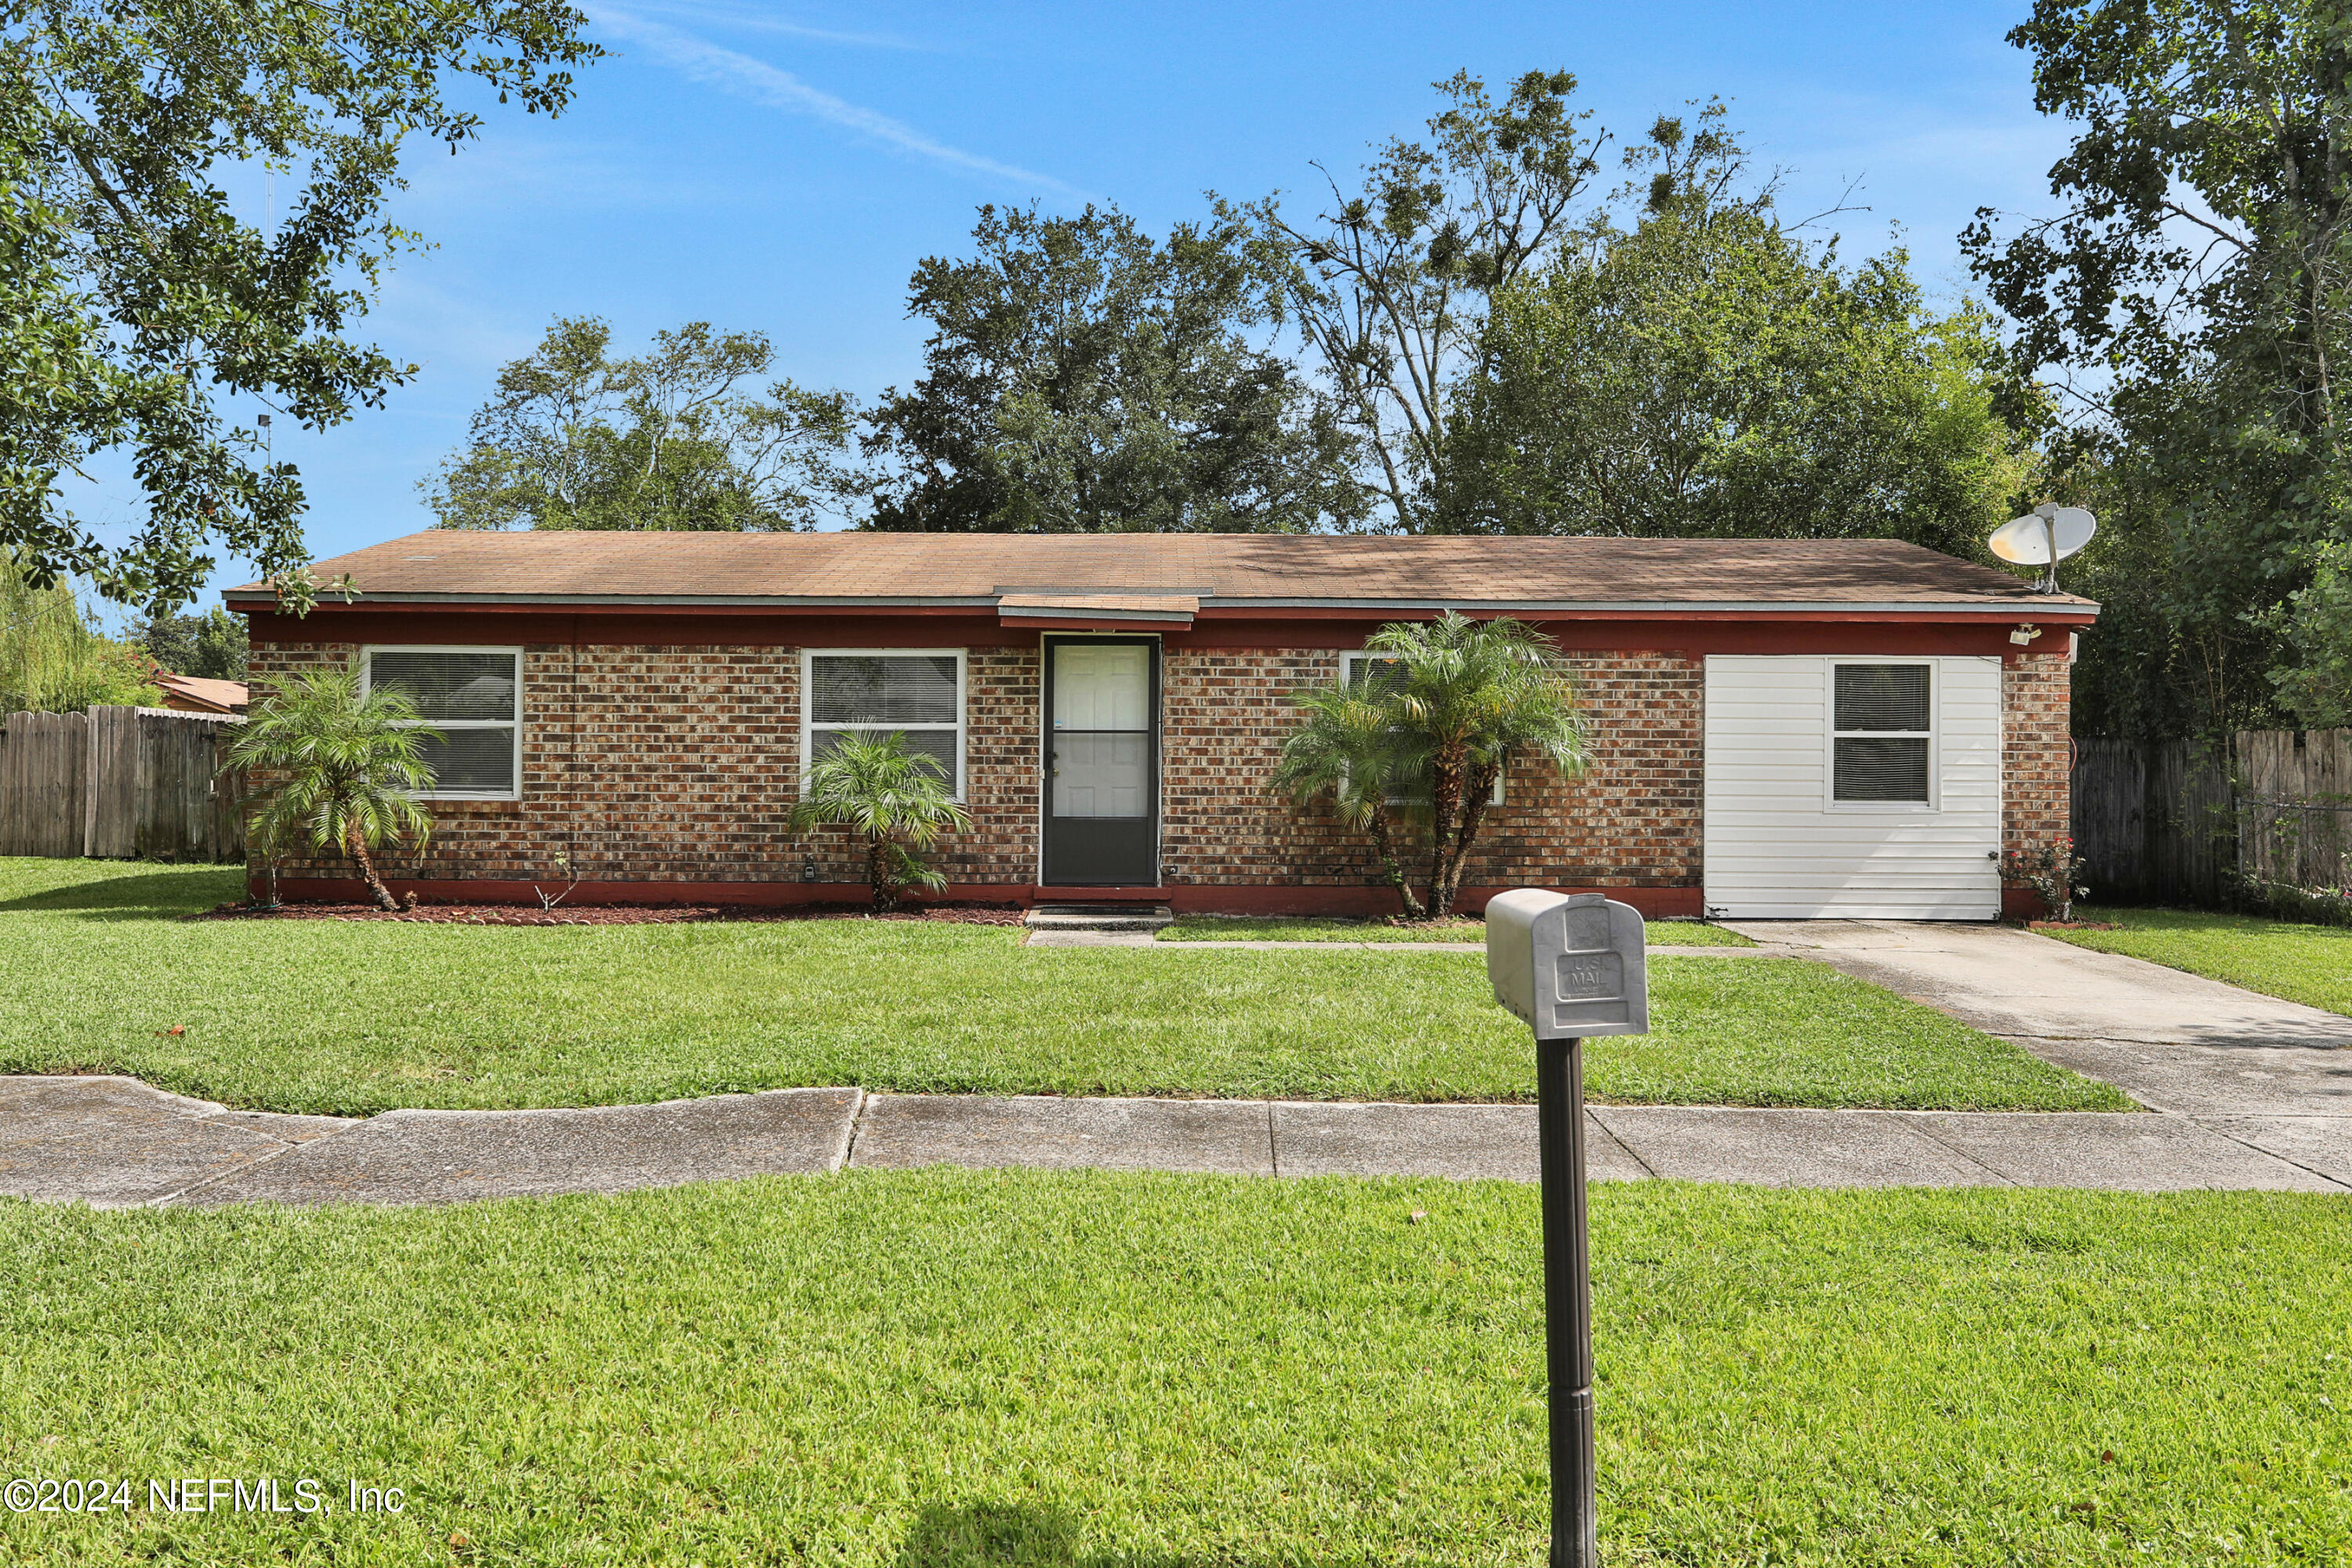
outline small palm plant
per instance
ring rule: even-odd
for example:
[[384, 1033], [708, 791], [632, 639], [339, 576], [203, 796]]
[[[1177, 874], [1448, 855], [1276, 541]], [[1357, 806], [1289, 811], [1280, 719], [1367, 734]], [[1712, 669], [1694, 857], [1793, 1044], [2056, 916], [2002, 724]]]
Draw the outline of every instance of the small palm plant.
[[1293, 700], [1304, 716], [1302, 724], [1286, 738], [1270, 785], [1302, 807], [1328, 792], [1341, 823], [1370, 837], [1386, 880], [1398, 894], [1405, 919], [1423, 919], [1423, 905], [1405, 877], [1394, 843], [1398, 799], [1412, 783], [1412, 763], [1396, 726], [1395, 716], [1375, 688], [1337, 684], [1299, 692]]
[[[1387, 879], [1398, 890], [1409, 919], [1444, 920], [1450, 915], [1497, 778], [1516, 755], [1549, 762], [1566, 778], [1586, 765], [1584, 731], [1576, 693], [1549, 638], [1509, 617], [1476, 622], [1450, 610], [1433, 621], [1384, 626], [1365, 645], [1377, 665], [1360, 681], [1299, 692], [1293, 698], [1307, 720], [1286, 742], [1274, 785], [1303, 805], [1327, 789], [1336, 795], [1342, 821], [1370, 832]], [[1398, 866], [1392, 838], [1396, 820], [1404, 812], [1428, 822], [1432, 840], [1426, 899], [1418, 900]]]
[[249, 838], [273, 858], [284, 846], [305, 841], [313, 848], [347, 854], [355, 861], [376, 905], [389, 911], [399, 907], [378, 874], [373, 852], [387, 844], [409, 841], [421, 847], [430, 836], [431, 817], [414, 795], [430, 787], [433, 775], [419, 753], [423, 742], [440, 740], [439, 731], [418, 724], [415, 703], [396, 689], [378, 689], [362, 697], [355, 669], [325, 667], [290, 676], [256, 707], [225, 759], [224, 767], [246, 767], [250, 776], [273, 775], [247, 826]]
[[865, 834], [874, 908], [884, 913], [897, 909], [908, 886], [936, 889], [945, 885], [945, 876], [923, 864], [918, 853], [929, 848], [943, 830], [969, 828], [969, 814], [952, 798], [948, 775], [935, 757], [908, 749], [903, 734], [894, 732], [876, 738], [849, 732], [840, 734], [830, 752], [812, 763], [788, 822], [799, 833], [823, 824], [847, 825]]
[[1526, 624], [1506, 616], [1480, 622], [1449, 610], [1432, 622], [1388, 624], [1368, 639], [1366, 648], [1392, 661], [1382, 686], [1400, 731], [1423, 771], [1433, 837], [1428, 909], [1433, 920], [1449, 917], [1496, 778], [1516, 752], [1549, 762], [1563, 777], [1573, 777], [1586, 766], [1584, 730], [1574, 689], [1557, 660], [1556, 645]]

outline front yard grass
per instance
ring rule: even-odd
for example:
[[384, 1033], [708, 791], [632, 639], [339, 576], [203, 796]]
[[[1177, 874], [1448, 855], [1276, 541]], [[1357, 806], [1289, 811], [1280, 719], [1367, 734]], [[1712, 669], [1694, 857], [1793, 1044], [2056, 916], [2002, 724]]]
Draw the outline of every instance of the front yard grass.
[[[836, 1568], [1373, 1568], [1538, 1563], [1547, 1523], [1538, 1195], [1508, 1184], [937, 1171], [773, 1179], [641, 1194], [407, 1209], [110, 1212], [0, 1202], [0, 1475], [132, 1479], [133, 1512], [0, 1514], [0, 1556], [13, 1562], [656, 1563], [825, 1563]], [[1981, 1190], [1818, 1193], [1648, 1184], [1592, 1193], [1601, 1549], [1612, 1564], [2325, 1564], [2352, 1555], [2352, 1205], [2307, 1195]], [[264, 1478], [320, 1479], [330, 1515], [149, 1512], [147, 1478]], [[349, 1481], [406, 1491], [399, 1516], [347, 1512]]]
[[[1465, 918], [1412, 925], [1396, 925], [1376, 921], [1283, 917], [1240, 917], [1193, 915], [1182, 917], [1156, 934], [1160, 941], [1265, 941], [1348, 942], [1443, 942], [1484, 944], [1486, 928], [1483, 920]], [[1645, 940], [1649, 945], [1691, 945], [1753, 947], [1752, 940], [1727, 929], [1693, 921], [1646, 921]]]
[[2113, 931], [2046, 931], [2042, 933], [2085, 947], [2133, 956], [2275, 996], [2338, 1013], [2352, 1014], [2352, 929], [2280, 921], [2255, 916], [2195, 910], [2131, 908], [2098, 909], [2078, 905], [2078, 919], [2117, 924]]
[[[805, 1084], [932, 1092], [1187, 1095], [1363, 1100], [1505, 1100], [1532, 1098], [1533, 1053], [1523, 1027], [1495, 1005], [1476, 957], [1456, 953], [1035, 949], [1004, 928], [835, 921], [544, 928], [286, 921], [188, 921], [173, 917], [233, 894], [236, 872], [62, 861], [0, 863], [0, 1072], [121, 1071], [173, 1090], [247, 1108], [362, 1115], [397, 1107], [486, 1108], [625, 1103]], [[1622, 1101], [1964, 1109], [2130, 1109], [2126, 1097], [1885, 991], [1803, 961], [1685, 958], [1653, 963], [1653, 1036], [1594, 1043], [1589, 1067], [1594, 1097]]]

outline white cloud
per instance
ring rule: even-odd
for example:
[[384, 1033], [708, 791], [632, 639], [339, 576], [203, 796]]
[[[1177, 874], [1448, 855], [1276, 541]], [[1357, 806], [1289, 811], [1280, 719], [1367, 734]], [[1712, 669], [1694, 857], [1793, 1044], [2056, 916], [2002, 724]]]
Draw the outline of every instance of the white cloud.
[[585, 8], [599, 26], [614, 36], [641, 43], [664, 61], [695, 80], [777, 107], [804, 113], [940, 163], [1024, 185], [1083, 198], [1084, 194], [1058, 179], [944, 144], [896, 120], [843, 100], [766, 63], [626, 11], [593, 5]]
[[921, 53], [952, 53], [948, 45], [894, 35], [851, 32], [809, 26], [723, 5], [700, 4], [680, 4], [671, 0], [655, 0], [642, 8], [677, 19], [729, 30], [762, 32], [849, 47]]

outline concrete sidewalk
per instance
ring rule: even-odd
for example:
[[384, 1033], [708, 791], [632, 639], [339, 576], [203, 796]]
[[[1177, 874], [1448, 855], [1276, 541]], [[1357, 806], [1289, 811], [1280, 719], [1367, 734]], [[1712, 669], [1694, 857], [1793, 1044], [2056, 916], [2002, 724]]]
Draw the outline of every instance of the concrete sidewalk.
[[[0, 1194], [109, 1206], [210, 1206], [244, 1202], [416, 1204], [565, 1193], [603, 1193], [748, 1175], [927, 1166], [1142, 1169], [1265, 1176], [1404, 1175], [1532, 1181], [1538, 1171], [1532, 1106], [869, 1095], [853, 1088], [790, 1089], [639, 1106], [539, 1110], [394, 1111], [362, 1121], [237, 1112], [116, 1077], [0, 1079]], [[2026, 1185], [2148, 1192], [2210, 1188], [2352, 1193], [2352, 1117], [1857, 1111], [1612, 1106], [1593, 1109], [1589, 1125], [1593, 1174], [1601, 1180], [1675, 1179], [1811, 1186]]]

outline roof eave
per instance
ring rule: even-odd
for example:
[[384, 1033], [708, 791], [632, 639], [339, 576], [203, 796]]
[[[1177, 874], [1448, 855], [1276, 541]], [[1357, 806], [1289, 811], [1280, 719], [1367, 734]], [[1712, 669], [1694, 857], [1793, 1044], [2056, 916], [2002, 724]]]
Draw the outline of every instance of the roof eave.
[[[2005, 618], [2096, 616], [2100, 604], [2069, 595], [2024, 599], [1843, 600], [1531, 600], [1518, 599], [1221, 598], [1202, 600], [1201, 615], [1225, 617], [1301, 610], [1387, 613], [1465, 609], [1493, 613], [1551, 615], [1881, 615], [1960, 614]], [[999, 610], [996, 598], [977, 596], [613, 595], [380, 592], [363, 594], [349, 606], [330, 601], [321, 609], [403, 605], [459, 605], [601, 606], [649, 609], [760, 608], [780, 611], [926, 609]], [[230, 591], [224, 596], [232, 608], [266, 610], [274, 605], [274, 595]]]

